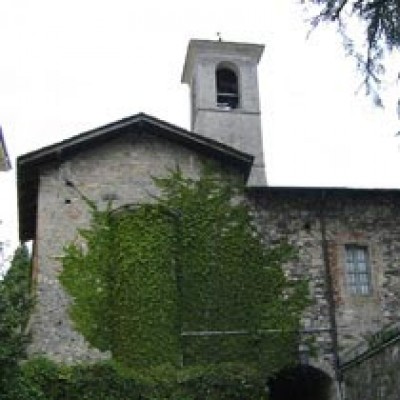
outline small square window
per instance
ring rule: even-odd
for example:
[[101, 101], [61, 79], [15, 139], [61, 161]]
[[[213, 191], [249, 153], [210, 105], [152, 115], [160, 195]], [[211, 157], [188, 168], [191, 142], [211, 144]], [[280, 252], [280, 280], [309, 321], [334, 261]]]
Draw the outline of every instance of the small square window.
[[350, 294], [357, 295], [367, 295], [371, 294], [371, 280], [370, 267], [368, 253], [368, 249], [366, 246], [352, 245], [345, 245], [346, 259], [346, 282]]

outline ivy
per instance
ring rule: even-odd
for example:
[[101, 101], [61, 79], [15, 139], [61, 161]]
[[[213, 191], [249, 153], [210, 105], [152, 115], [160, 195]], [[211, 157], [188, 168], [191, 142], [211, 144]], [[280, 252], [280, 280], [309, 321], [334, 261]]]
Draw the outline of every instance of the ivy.
[[149, 204], [142, 204], [130, 209], [100, 211], [92, 207], [92, 226], [80, 232], [85, 245], [74, 243], [66, 248], [60, 280], [73, 299], [71, 316], [77, 328], [91, 344], [103, 350], [111, 350], [114, 359], [128, 368], [151, 368], [162, 365], [171, 365], [176, 367], [231, 363], [248, 363], [270, 374], [292, 362], [296, 349], [296, 336], [300, 313], [308, 303], [306, 282], [289, 282], [282, 270], [282, 264], [295, 256], [294, 249], [284, 244], [271, 248], [265, 248], [245, 203], [242, 189], [229, 179], [206, 171], [199, 179], [186, 178], [178, 168], [165, 178], [153, 178], [160, 194]]
[[115, 312], [112, 318], [114, 322], [113, 353], [120, 355], [119, 359], [129, 364], [138, 365], [156, 365], [167, 362], [174, 364], [179, 363], [179, 343], [177, 297], [177, 285], [175, 271], [173, 235], [174, 227], [158, 207], [143, 206], [134, 212], [116, 216], [114, 223], [114, 231], [118, 241], [117, 247], [118, 251], [114, 270], [115, 274], [113, 281], [114, 285], [113, 308]]

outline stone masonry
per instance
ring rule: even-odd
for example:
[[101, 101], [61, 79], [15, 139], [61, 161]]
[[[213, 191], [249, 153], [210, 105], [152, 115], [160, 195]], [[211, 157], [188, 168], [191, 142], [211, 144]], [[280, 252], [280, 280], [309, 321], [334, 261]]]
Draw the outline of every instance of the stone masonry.
[[[389, 323], [400, 320], [399, 303], [400, 286], [397, 266], [400, 242], [399, 213], [396, 202], [400, 200], [400, 192], [387, 191], [264, 188], [248, 190], [248, 197], [254, 208], [254, 214], [268, 246], [285, 239], [299, 250], [298, 259], [286, 266], [287, 273], [293, 278], [308, 277], [313, 303], [303, 316], [303, 339], [313, 338], [316, 351], [312, 364], [333, 376], [335, 347], [339, 353]], [[79, 361], [104, 357], [97, 350], [89, 348], [80, 335], [74, 331], [68, 316], [69, 299], [57, 281], [63, 246], [78, 238], [77, 229], [89, 223], [88, 208], [77, 191], [65, 184], [65, 180], [72, 181], [78, 190], [103, 208], [111, 198], [115, 207], [145, 201], [155, 190], [150, 176], [161, 176], [178, 165], [186, 174], [197, 176], [205, 158], [175, 143], [150, 136], [138, 136], [129, 140], [120, 138], [80, 153], [57, 164], [51, 164], [41, 170], [38, 207], [37, 236], [35, 258], [38, 300], [37, 311], [32, 322], [33, 342], [31, 353], [44, 353], [58, 360]], [[372, 289], [371, 296], [351, 296], [346, 287], [345, 274], [344, 245], [357, 243], [367, 246], [370, 254]], [[325, 218], [328, 260], [324, 259], [321, 217]], [[333, 331], [332, 312], [337, 326], [337, 334]], [[330, 273], [332, 296], [326, 279]]]
[[[303, 316], [303, 336], [313, 336], [318, 355], [312, 360], [315, 365], [329, 374], [332, 370], [334, 351], [339, 358], [346, 349], [366, 339], [386, 325], [400, 320], [400, 273], [399, 264], [400, 228], [399, 191], [340, 189], [265, 188], [249, 191], [249, 196], [255, 207], [258, 224], [264, 235], [267, 244], [273, 244], [286, 239], [298, 249], [298, 260], [286, 266], [287, 273], [293, 277], [306, 276], [309, 281], [310, 292], [313, 303]], [[347, 286], [345, 272], [345, 247], [349, 244], [363, 245], [368, 249], [371, 272], [371, 295], [351, 295]], [[325, 239], [321, 227], [321, 223], [325, 223]], [[327, 257], [324, 257], [324, 241], [327, 249]], [[337, 328], [336, 332], [332, 329], [335, 324]]]

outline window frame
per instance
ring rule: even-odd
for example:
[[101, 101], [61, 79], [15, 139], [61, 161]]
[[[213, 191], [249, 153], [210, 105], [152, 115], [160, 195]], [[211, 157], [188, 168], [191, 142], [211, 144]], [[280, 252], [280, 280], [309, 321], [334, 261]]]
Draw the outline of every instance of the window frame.
[[349, 243], [344, 246], [345, 259], [344, 260], [346, 287], [348, 293], [352, 296], [370, 296], [373, 294], [372, 285], [372, 278], [371, 259], [368, 246], [355, 243]]

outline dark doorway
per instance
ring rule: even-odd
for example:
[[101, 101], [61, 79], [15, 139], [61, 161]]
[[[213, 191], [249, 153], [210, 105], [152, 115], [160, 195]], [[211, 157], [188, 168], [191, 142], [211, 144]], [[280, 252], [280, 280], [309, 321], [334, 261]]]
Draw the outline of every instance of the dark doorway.
[[273, 379], [268, 384], [270, 391], [270, 400], [329, 400], [331, 391], [332, 380], [329, 376], [320, 370], [310, 366], [298, 366], [293, 368], [282, 371]]

